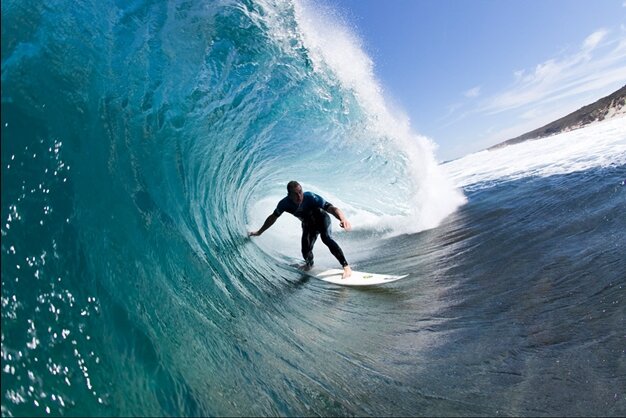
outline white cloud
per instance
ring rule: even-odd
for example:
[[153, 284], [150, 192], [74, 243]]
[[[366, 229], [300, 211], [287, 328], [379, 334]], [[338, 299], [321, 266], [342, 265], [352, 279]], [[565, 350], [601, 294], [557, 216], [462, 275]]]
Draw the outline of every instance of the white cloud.
[[468, 98], [474, 98], [479, 96], [480, 94], [481, 86], [476, 86], [464, 92], [464, 96]]
[[587, 51], [595, 49], [598, 45], [606, 36], [608, 32], [604, 29], [600, 29], [587, 37], [583, 43], [583, 50], [587, 50]]
[[581, 45], [579, 50], [569, 55], [552, 58], [541, 63], [531, 70], [520, 70], [515, 72], [513, 85], [497, 94], [486, 99], [478, 109], [478, 112], [486, 114], [496, 114], [515, 109], [525, 110], [525, 108], [559, 100], [570, 99], [574, 96], [607, 87], [621, 80], [626, 81], [626, 35], [622, 32], [618, 33], [611, 39], [607, 39], [608, 31], [601, 29], [588, 36]]
[[538, 109], [536, 108], [531, 108], [531, 109], [527, 111], [520, 115], [520, 118], [524, 120], [535, 120], [540, 114]]

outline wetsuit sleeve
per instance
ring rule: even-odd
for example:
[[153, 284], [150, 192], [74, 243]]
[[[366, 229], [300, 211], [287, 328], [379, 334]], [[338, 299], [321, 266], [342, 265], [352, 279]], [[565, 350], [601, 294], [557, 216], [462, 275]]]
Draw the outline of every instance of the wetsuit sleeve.
[[322, 209], [326, 211], [327, 211], [330, 206], [332, 206], [332, 204], [331, 203], [326, 201], [325, 199], [318, 195], [317, 194], [311, 193], [317, 206]]
[[273, 213], [276, 217], [280, 217], [285, 210], [285, 204], [284, 199], [280, 201], [279, 202]]

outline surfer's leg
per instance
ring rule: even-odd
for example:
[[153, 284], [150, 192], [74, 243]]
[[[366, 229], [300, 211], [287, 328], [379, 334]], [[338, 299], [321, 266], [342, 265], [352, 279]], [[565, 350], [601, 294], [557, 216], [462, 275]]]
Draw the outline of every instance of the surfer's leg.
[[328, 247], [332, 254], [336, 257], [340, 264], [344, 267], [348, 266], [348, 262], [346, 260], [342, 250], [339, 246], [334, 240], [331, 236], [331, 220], [329, 215], [325, 214], [324, 216], [320, 230], [320, 234], [322, 242]]
[[312, 267], [314, 262], [313, 248], [317, 238], [318, 234], [315, 228], [307, 225], [303, 224], [302, 229], [303, 229], [301, 243], [301, 247], [302, 255], [305, 261], [307, 267]]

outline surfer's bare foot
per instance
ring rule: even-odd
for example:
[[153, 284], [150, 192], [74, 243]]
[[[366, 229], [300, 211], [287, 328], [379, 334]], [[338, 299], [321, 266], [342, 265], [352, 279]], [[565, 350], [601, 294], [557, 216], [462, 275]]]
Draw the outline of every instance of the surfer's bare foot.
[[350, 267], [351, 266], [347, 266], [343, 267], [343, 272], [342, 279], [344, 279], [348, 278], [352, 275], [352, 271]]
[[297, 267], [303, 271], [309, 271], [313, 268], [313, 264], [309, 263], [305, 263]]

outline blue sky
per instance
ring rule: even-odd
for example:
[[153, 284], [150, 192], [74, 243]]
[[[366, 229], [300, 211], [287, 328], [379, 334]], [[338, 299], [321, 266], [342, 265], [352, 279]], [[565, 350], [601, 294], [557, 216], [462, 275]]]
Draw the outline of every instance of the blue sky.
[[362, 47], [374, 63], [374, 72], [389, 103], [403, 110], [409, 116], [413, 131], [431, 138], [438, 145], [437, 157], [440, 161], [455, 158], [474, 152], [541, 126], [611, 93], [626, 84], [626, 0], [326, 0], [326, 4], [331, 6], [360, 41]]

